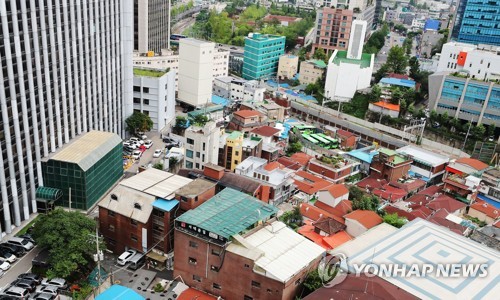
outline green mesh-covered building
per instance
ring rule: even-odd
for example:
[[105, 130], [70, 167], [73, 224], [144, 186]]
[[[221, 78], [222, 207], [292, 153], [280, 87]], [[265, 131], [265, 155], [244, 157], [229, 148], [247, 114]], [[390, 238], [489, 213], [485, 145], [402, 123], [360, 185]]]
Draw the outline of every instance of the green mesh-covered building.
[[69, 207], [69, 190], [71, 187], [71, 207], [77, 209], [88, 210], [123, 176], [122, 146], [122, 141], [120, 137], [114, 133], [95, 131], [90, 131], [66, 145], [47, 159], [42, 162], [42, 169], [44, 186], [58, 189], [62, 191], [63, 196], [54, 203], [59, 206]]

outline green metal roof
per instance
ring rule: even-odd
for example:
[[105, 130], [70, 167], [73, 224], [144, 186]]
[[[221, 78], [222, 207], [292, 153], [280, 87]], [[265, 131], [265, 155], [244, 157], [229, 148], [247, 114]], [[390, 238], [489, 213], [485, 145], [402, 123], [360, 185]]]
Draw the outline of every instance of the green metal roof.
[[222, 105], [215, 105], [213, 106], [208, 106], [210, 107], [203, 108], [189, 112], [188, 111], [188, 116], [192, 118], [199, 115], [204, 115], [215, 111], [219, 111], [224, 109], [224, 106]]
[[242, 132], [238, 131], [234, 131], [229, 134], [228, 139], [234, 140], [240, 138], [243, 134]]
[[351, 59], [347, 58], [347, 51], [338, 51], [337, 54], [333, 60], [333, 61], [336, 65], [340, 65], [341, 62], [345, 63], [354, 64], [359, 64], [361, 68], [365, 68], [369, 67], [371, 62], [372, 56], [371, 54], [363, 53], [361, 59]]
[[60, 199], [63, 195], [62, 191], [60, 189], [47, 187], [42, 186], [37, 188], [36, 192], [36, 196], [37, 200], [44, 200], [55, 201]]
[[179, 217], [176, 221], [184, 222], [217, 234], [227, 239], [239, 233], [252, 226], [260, 220], [266, 220], [278, 212], [277, 208], [246, 194], [230, 188], [226, 188], [201, 205], [194, 209], [188, 211]]
[[308, 62], [312, 63], [313, 64], [317, 67], [322, 69], [327, 67], [327, 66], [324, 61], [320, 60], [309, 60]]

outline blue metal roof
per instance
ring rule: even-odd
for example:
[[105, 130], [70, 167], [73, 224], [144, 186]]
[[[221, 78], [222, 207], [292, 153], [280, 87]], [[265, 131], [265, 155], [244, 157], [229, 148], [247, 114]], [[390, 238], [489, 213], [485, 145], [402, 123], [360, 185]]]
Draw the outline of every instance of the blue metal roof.
[[425, 22], [424, 29], [424, 31], [431, 30], [439, 30], [440, 24], [441, 24], [439, 20], [429, 19]]
[[153, 207], [161, 210], [169, 212], [170, 211], [177, 205], [179, 204], [179, 201], [174, 199], [170, 200], [158, 199], [152, 204], [153, 206]]
[[216, 95], [212, 95], [211, 102], [212, 100], [212, 103], [219, 105], [227, 106], [229, 102], [229, 100], [225, 98]]
[[482, 200], [488, 203], [498, 209], [500, 209], [500, 202], [494, 201], [496, 200], [491, 199], [486, 195], [478, 194], [477, 197]]
[[95, 298], [95, 300], [119, 300], [123, 299], [132, 300], [144, 300], [145, 298], [131, 289], [120, 285], [112, 285], [112, 286], [102, 293]]
[[401, 86], [411, 88], [415, 88], [415, 86], [416, 82], [412, 80], [402, 79], [386, 77], [380, 80], [380, 82], [385, 84]]
[[362, 161], [367, 163], [371, 163], [374, 156], [378, 154], [378, 151], [372, 151], [368, 152], [359, 150], [353, 150], [347, 153], [349, 155], [358, 159]]

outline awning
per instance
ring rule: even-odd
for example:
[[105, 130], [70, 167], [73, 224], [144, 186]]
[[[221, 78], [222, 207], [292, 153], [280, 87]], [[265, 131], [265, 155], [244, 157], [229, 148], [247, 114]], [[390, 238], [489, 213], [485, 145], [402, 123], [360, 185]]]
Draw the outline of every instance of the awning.
[[158, 254], [152, 251], [145, 255], [149, 258], [159, 262], [164, 263], [167, 259], [167, 257], [163, 255]]
[[50, 201], [56, 201], [62, 198], [63, 194], [61, 190], [56, 188], [45, 187], [41, 186], [43, 187], [38, 187], [36, 191], [36, 200], [41, 201], [49, 202]]
[[470, 204], [470, 201], [468, 199], [461, 196], [457, 196], [459, 195], [455, 196], [456, 199], [466, 204]]

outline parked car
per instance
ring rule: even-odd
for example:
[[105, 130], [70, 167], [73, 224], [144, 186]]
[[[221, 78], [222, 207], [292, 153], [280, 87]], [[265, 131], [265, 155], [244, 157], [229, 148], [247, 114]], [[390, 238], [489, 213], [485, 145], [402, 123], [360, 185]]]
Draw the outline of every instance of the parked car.
[[32, 273], [23, 273], [18, 276], [18, 279], [25, 279], [33, 281], [38, 285], [41, 283], [42, 279], [39, 275]]
[[144, 146], [148, 149], [150, 149], [152, 146], [154, 144], [152, 140], [147, 140], [144, 142]]
[[125, 141], [124, 143], [123, 141], [123, 146], [129, 148], [133, 149], [134, 151], [137, 147], [137, 146], [135, 142]]
[[0, 245], [0, 250], [3, 249], [4, 249], [18, 257], [23, 256], [26, 252], [24, 248], [13, 245], [11, 244], [3, 243], [1, 244]]
[[11, 266], [9, 262], [8, 264], [8, 262], [4, 260], [0, 260], [0, 269], [4, 271], [7, 271]]
[[37, 285], [35, 281], [33, 281], [25, 279], [17, 279], [11, 283], [11, 286], [14, 286], [22, 288], [27, 290], [31, 293], [35, 291]]
[[50, 285], [42, 287], [39, 291], [40, 293], [49, 294], [55, 296], [59, 295], [59, 288], [56, 286]]
[[183, 159], [184, 155], [184, 149], [175, 147], [172, 147], [166, 155], [165, 157], [166, 159], [175, 158], [179, 161]]
[[29, 299], [31, 300], [55, 300], [57, 296], [58, 295], [54, 295], [47, 293], [40, 292], [34, 295], [34, 296]]
[[34, 248], [34, 244], [27, 240], [22, 238], [17, 237], [13, 237], [10, 239], [5, 243], [10, 244], [23, 248], [27, 251], [29, 251]]
[[12, 264], [13, 263], [16, 261], [17, 261], [17, 257], [15, 255], [4, 249], [0, 249], [0, 259], [4, 260]]
[[142, 155], [142, 152], [138, 150], [135, 150], [132, 154], [132, 158], [136, 160], [139, 160]]
[[11, 286], [4, 291], [3, 295], [11, 296], [12, 298], [21, 299], [27, 299], [27, 298], [29, 295], [29, 291], [25, 289], [19, 287], [13, 286]]
[[66, 289], [67, 287], [66, 280], [61, 278], [55, 278], [51, 279], [43, 279], [41, 283], [43, 286], [47, 286], [49, 285], [57, 287], [61, 289]]
[[136, 251], [131, 249], [129, 250], [128, 250], [123, 253], [118, 257], [117, 262], [119, 265], [123, 266], [128, 263], [133, 256], [138, 252]]
[[39, 268], [49, 268], [50, 266], [49, 262], [48, 264], [49, 256], [49, 252], [47, 249], [43, 249], [33, 258], [32, 262], [32, 266], [35, 266]]
[[156, 149], [154, 152], [153, 157], [156, 158], [160, 157], [163, 152], [163, 150], [161, 149]]
[[136, 137], [132, 137], [128, 140], [141, 144], [140, 145], [144, 144], [144, 141]]
[[35, 245], [36, 245], [36, 242], [31, 234], [25, 233], [27, 234], [20, 235], [17, 237], [22, 238], [29, 241]]

